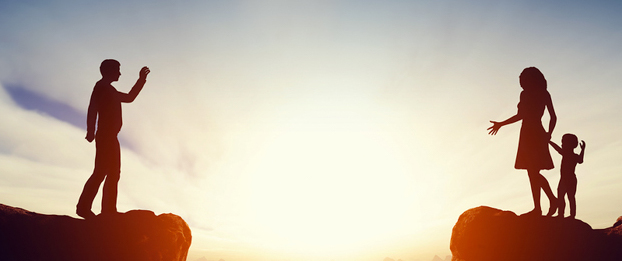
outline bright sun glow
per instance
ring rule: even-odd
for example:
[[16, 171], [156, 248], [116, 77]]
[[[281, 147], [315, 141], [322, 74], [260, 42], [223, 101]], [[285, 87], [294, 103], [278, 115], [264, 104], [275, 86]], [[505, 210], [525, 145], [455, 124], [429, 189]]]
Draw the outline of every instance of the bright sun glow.
[[302, 124], [291, 124], [279, 129], [262, 152], [252, 175], [251, 191], [254, 225], [269, 242], [264, 242], [276, 248], [301, 253], [341, 253], [360, 249], [396, 235], [402, 230], [416, 222], [414, 212], [429, 201], [426, 197], [430, 192], [425, 186], [416, 186], [412, 162], [405, 162], [404, 157], [399, 155], [399, 141], [389, 131], [381, 129], [382, 124], [371, 118], [352, 117], [344, 121], [313, 115], [305, 118]]
[[[0, 203], [41, 213], [77, 217], [75, 205], [93, 169], [96, 145], [85, 140], [86, 117], [93, 86], [102, 77], [98, 67], [103, 59], [117, 59], [121, 64], [121, 79], [111, 85], [126, 93], [136, 81], [142, 65], [151, 68], [146, 85], [134, 102], [122, 105], [121, 168], [117, 209], [124, 212], [136, 209], [180, 215], [190, 226], [193, 237], [187, 260], [268, 261], [329, 261], [430, 260], [434, 255], [449, 256], [452, 229], [459, 215], [469, 208], [483, 205], [524, 214], [534, 207], [526, 171], [513, 169], [521, 123], [510, 124], [494, 136], [488, 135], [489, 120], [501, 121], [515, 114], [521, 93], [518, 76], [525, 67], [536, 66], [545, 75], [558, 119], [551, 140], [560, 143], [562, 134], [571, 132], [587, 143], [585, 162], [578, 167], [577, 217], [594, 228], [609, 227], [620, 215], [619, 203], [622, 196], [622, 141], [621, 64], [619, 43], [622, 39], [620, 1], [576, 1], [545, 5], [535, 1], [414, 1], [154, 1], [99, 1], [95, 4], [81, 4], [76, 1], [1, 1], [0, 17]], [[555, 169], [543, 172], [554, 192], [559, 184], [561, 156], [551, 148]], [[92, 211], [101, 211], [101, 187]], [[543, 120], [545, 130], [549, 119], [546, 113]], [[543, 194], [543, 208], [549, 204]]]

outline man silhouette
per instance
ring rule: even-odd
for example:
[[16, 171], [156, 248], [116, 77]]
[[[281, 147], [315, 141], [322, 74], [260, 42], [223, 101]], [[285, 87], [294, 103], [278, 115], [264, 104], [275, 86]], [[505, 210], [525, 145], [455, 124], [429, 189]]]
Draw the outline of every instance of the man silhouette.
[[[129, 93], [123, 93], [116, 90], [111, 83], [119, 80], [120, 72], [120, 64], [117, 60], [108, 59], [101, 62], [100, 69], [103, 78], [94, 85], [87, 114], [87, 129], [86, 140], [91, 142], [95, 139], [96, 147], [95, 165], [93, 173], [87, 181], [78, 202], [76, 212], [78, 216], [88, 219], [96, 216], [91, 210], [93, 201], [101, 184], [105, 180], [102, 192], [102, 214], [112, 214], [117, 213], [116, 205], [117, 197], [117, 187], [120, 176], [120, 147], [117, 137], [122, 125], [122, 117], [121, 102], [129, 103], [133, 101], [142, 89], [150, 72], [149, 67], [143, 67], [139, 73], [139, 78]], [[97, 122], [97, 132], [95, 127]]]

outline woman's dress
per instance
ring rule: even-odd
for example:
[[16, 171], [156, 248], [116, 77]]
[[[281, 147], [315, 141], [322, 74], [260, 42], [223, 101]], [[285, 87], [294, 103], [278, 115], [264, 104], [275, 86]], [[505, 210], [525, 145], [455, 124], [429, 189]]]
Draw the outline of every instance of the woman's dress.
[[541, 119], [547, 102], [551, 99], [549, 92], [545, 91], [525, 91], [521, 92], [520, 99], [518, 106], [518, 114], [522, 117], [522, 122], [517, 153], [515, 165], [515, 169], [534, 169], [538, 170], [547, 169], [551, 169], [554, 167], [552, 159], [550, 155], [548, 142], [549, 138], [542, 125]]

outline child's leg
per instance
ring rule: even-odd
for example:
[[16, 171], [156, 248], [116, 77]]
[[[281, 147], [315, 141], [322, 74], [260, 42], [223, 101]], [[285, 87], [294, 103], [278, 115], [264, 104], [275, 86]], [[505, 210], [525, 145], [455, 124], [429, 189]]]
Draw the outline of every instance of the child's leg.
[[575, 198], [577, 186], [577, 180], [575, 175], [569, 182], [568, 187], [568, 196], [570, 207], [570, 216], [571, 218], [575, 218], [576, 214], [576, 200]]
[[111, 143], [110, 157], [108, 157], [108, 161], [109, 171], [106, 177], [103, 188], [102, 205], [102, 213], [117, 213], [116, 205], [117, 201], [118, 187], [118, 182], [120, 178], [120, 148], [118, 140], [115, 136]]
[[565, 200], [564, 198], [567, 193], [566, 184], [566, 183], [563, 177], [559, 182], [558, 189], [558, 217], [564, 217], [565, 207]]

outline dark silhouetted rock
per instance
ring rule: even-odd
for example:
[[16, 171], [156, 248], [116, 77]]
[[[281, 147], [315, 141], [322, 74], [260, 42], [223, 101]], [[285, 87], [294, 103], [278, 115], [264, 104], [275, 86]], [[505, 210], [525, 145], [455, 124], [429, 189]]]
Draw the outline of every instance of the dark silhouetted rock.
[[98, 216], [89, 221], [65, 216], [40, 214], [0, 204], [0, 260], [18, 260], [107, 261], [113, 260], [126, 261], [185, 261], [191, 242], [191, 232], [185, 221], [178, 216], [171, 214], [163, 214], [156, 216], [153, 212], [144, 210], [134, 210], [116, 215]]
[[610, 228], [594, 230], [587, 224], [579, 220], [566, 218], [562, 219], [548, 217], [524, 215], [518, 216], [512, 212], [482, 206], [465, 211], [459, 218], [453, 229], [450, 245], [454, 261], [520, 261], [528, 260], [533, 261], [546, 260], [583, 261], [588, 260], [607, 261], [622, 260], [622, 226], [614, 226]]

